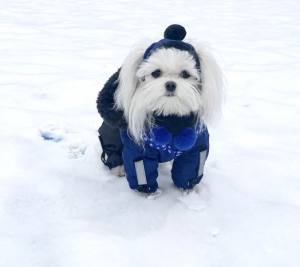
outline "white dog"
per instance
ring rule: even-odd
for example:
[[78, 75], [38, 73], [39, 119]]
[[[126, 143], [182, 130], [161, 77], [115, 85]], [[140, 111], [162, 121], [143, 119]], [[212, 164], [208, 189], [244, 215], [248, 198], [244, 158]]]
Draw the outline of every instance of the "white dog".
[[220, 115], [223, 97], [224, 80], [218, 64], [207, 47], [198, 43], [192, 44], [182, 41], [186, 34], [185, 29], [177, 24], [167, 27], [163, 39], [149, 46], [139, 45], [126, 58], [120, 70], [111, 77], [100, 93], [97, 102], [99, 111], [104, 119], [104, 123], [99, 130], [101, 143], [103, 148], [103, 162], [111, 168], [124, 164], [126, 176], [131, 188], [143, 192], [155, 192], [158, 187], [157, 178], [157, 171], [158, 163], [173, 160], [172, 177], [174, 184], [178, 187], [184, 189], [190, 189], [201, 180], [205, 161], [208, 155], [209, 147], [209, 137], [206, 125], [211, 123]]

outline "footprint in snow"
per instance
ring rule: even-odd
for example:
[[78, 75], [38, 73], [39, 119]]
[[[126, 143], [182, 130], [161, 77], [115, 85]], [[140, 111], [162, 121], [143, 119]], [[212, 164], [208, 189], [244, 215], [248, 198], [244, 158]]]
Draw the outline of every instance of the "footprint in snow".
[[51, 124], [43, 126], [40, 130], [39, 129], [40, 135], [43, 139], [48, 141], [59, 142], [63, 140], [66, 134], [66, 130], [60, 127], [58, 127], [52, 124]]
[[76, 143], [70, 144], [66, 147], [68, 147], [69, 155], [70, 158], [77, 159], [85, 155], [85, 154], [87, 147], [85, 144], [78, 142], [80, 143]]
[[53, 141], [51, 142], [61, 143], [64, 148], [68, 151], [69, 158], [76, 159], [80, 158], [80, 157], [84, 156], [87, 148], [87, 146], [81, 139], [80, 134], [69, 131], [62, 127], [52, 124], [47, 124], [42, 127], [39, 131], [42, 138], [47, 141]]
[[181, 195], [177, 199], [187, 208], [191, 210], [199, 212], [203, 212], [206, 208], [209, 200], [209, 191], [207, 187], [203, 182], [202, 184], [195, 186], [193, 190], [185, 191], [181, 191]]

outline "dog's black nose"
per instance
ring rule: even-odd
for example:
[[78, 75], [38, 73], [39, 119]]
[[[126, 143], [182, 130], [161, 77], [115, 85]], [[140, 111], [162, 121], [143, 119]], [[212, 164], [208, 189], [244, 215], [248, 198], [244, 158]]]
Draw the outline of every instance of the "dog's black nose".
[[167, 91], [172, 92], [174, 92], [176, 88], [176, 83], [172, 81], [169, 81], [165, 83], [165, 87]]

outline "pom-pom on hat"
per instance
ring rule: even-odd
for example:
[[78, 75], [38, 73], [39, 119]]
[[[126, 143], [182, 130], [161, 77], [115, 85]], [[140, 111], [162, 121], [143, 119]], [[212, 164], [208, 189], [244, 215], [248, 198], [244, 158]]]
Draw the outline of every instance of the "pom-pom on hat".
[[174, 24], [167, 27], [164, 33], [164, 38], [166, 39], [177, 40], [181, 40], [181, 41], [185, 38], [186, 34], [186, 31], [184, 27], [180, 25], [176, 24]]
[[194, 48], [191, 44], [184, 42], [183, 41], [186, 35], [186, 31], [184, 27], [180, 25], [176, 24], [171, 24], [173, 25], [168, 26], [165, 31], [164, 34], [164, 38], [148, 47], [145, 52], [143, 58], [145, 59], [149, 58], [152, 53], [157, 49], [162, 48], [174, 48], [185, 51], [189, 52], [193, 57], [196, 63], [196, 67], [200, 70], [200, 61], [198, 56]]

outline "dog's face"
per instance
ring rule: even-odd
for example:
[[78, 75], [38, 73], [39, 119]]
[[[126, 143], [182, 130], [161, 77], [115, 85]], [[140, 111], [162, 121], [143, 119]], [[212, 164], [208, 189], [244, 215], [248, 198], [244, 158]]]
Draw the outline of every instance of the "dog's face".
[[141, 141], [144, 133], [145, 128], [151, 124], [153, 115], [170, 115], [172, 114], [180, 116], [187, 115], [192, 112], [196, 114], [198, 118], [206, 123], [217, 113], [221, 106], [223, 79], [220, 70], [212, 56], [206, 49], [200, 48], [196, 50], [200, 60], [200, 70], [196, 68], [196, 63], [192, 55], [188, 52], [173, 48], [161, 48], [156, 50], [145, 60], [143, 61], [144, 47], [140, 47], [135, 49], [127, 58], [121, 68], [119, 80], [119, 85], [115, 95], [116, 108], [122, 109], [127, 120], [130, 133], [137, 142]]
[[136, 103], [131, 106], [132, 114], [137, 107], [139, 102], [141, 102], [146, 110], [147, 114], [169, 115], [174, 114], [180, 116], [186, 115], [192, 112], [198, 112], [201, 108], [201, 95], [200, 72], [196, 68], [196, 63], [192, 56], [187, 52], [172, 48], [161, 48], [154, 52], [147, 60], [142, 62], [137, 71], [138, 85], [134, 97]]

